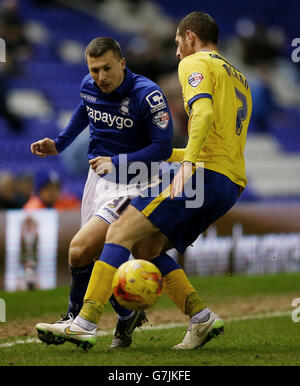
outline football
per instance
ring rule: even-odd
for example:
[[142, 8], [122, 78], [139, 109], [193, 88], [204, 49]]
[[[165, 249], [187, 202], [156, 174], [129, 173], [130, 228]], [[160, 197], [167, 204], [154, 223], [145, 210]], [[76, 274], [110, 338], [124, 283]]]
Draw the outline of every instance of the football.
[[162, 292], [162, 284], [163, 282], [162, 275], [158, 268], [152, 263], [147, 260], [138, 259], [134, 260], [130, 260], [124, 263], [119, 267], [114, 276], [112, 286], [113, 293], [118, 302], [123, 306], [131, 310], [142, 310], [150, 308], [156, 303]]

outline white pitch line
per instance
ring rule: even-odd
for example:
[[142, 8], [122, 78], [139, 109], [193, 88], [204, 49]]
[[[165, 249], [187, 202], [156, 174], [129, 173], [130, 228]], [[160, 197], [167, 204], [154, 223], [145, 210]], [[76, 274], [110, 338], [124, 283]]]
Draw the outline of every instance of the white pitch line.
[[[138, 332], [148, 330], [156, 330], [174, 328], [179, 327], [183, 327], [187, 326], [187, 323], [169, 323], [167, 324], [161, 324], [157, 325], [143, 326], [142, 329], [137, 329], [136, 331]], [[114, 334], [114, 330], [100, 331], [102, 330], [99, 330], [97, 335], [100, 336], [105, 336]]]
[[13, 342], [3, 343], [5, 344], [0, 344], [0, 347], [11, 347], [18, 344], [36, 343], [41, 343], [41, 341], [39, 339], [35, 338], [29, 338], [31, 339], [22, 340], [18, 340]]
[[[265, 319], [273, 317], [278, 317], [291, 315], [291, 311], [275, 311], [271, 312], [257, 314], [240, 316], [225, 318], [223, 318], [225, 322], [237, 322], [246, 320]], [[167, 323], [169, 324], [164, 324], [145, 326], [141, 329], [135, 330], [138, 332], [148, 330], [152, 330], [169, 329], [179, 327], [184, 327], [188, 325], [188, 323]], [[43, 343], [37, 338], [31, 338], [24, 340], [17, 340], [13, 342], [9, 342], [0, 344], [0, 348], [3, 347], [11, 347], [18, 344], [39, 343]], [[106, 336], [114, 334], [114, 330], [108, 330], [104, 331], [99, 331], [97, 336]]]
[[273, 317], [278, 317], [291, 315], [292, 311], [291, 310], [289, 310], [284, 311], [274, 311], [270, 312], [262, 313], [257, 314], [240, 316], [236, 317], [231, 317], [223, 320], [229, 322], [248, 320], [255, 319], [265, 319]]

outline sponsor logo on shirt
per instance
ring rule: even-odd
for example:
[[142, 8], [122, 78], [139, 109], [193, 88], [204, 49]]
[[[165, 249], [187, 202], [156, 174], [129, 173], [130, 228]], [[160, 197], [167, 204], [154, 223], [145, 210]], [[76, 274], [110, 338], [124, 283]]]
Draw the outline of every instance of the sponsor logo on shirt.
[[188, 83], [193, 87], [197, 87], [201, 82], [204, 78], [203, 74], [196, 72], [190, 75], [188, 79]]
[[153, 113], [155, 112], [163, 109], [166, 108], [166, 104], [164, 98], [162, 94], [159, 90], [155, 90], [146, 96], [146, 100], [149, 105], [151, 109], [151, 113]]
[[133, 126], [134, 125], [134, 121], [132, 119], [110, 114], [110, 113], [105, 112], [97, 110], [96, 110], [88, 106], [86, 106], [89, 118], [95, 123], [99, 122], [100, 121], [107, 124], [111, 128], [114, 124], [117, 129], [129, 128]]
[[166, 129], [168, 125], [170, 118], [169, 113], [166, 111], [159, 111], [153, 118], [153, 123], [162, 129]]

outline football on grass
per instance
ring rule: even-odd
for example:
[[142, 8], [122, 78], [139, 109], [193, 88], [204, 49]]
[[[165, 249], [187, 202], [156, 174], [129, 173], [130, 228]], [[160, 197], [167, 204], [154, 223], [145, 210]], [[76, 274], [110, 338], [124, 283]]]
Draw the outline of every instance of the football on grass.
[[140, 259], [130, 260], [124, 263], [119, 267], [114, 276], [112, 286], [113, 293], [118, 302], [123, 306], [131, 310], [142, 310], [150, 308], [156, 303], [162, 292], [162, 275], [158, 268], [152, 263], [148, 261]]

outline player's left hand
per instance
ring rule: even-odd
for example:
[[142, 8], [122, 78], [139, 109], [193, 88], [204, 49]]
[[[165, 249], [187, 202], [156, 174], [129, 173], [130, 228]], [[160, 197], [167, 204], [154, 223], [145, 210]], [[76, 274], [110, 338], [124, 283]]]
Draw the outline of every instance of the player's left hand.
[[172, 182], [170, 190], [170, 198], [173, 199], [177, 196], [179, 196], [183, 193], [185, 183], [187, 182], [192, 175], [193, 169], [193, 164], [190, 162], [186, 161], [182, 163], [180, 168], [176, 174]]
[[91, 168], [99, 175], [103, 175], [112, 172], [113, 168], [113, 164], [111, 160], [111, 157], [104, 156], [100, 156], [90, 160], [89, 163], [91, 166]]

